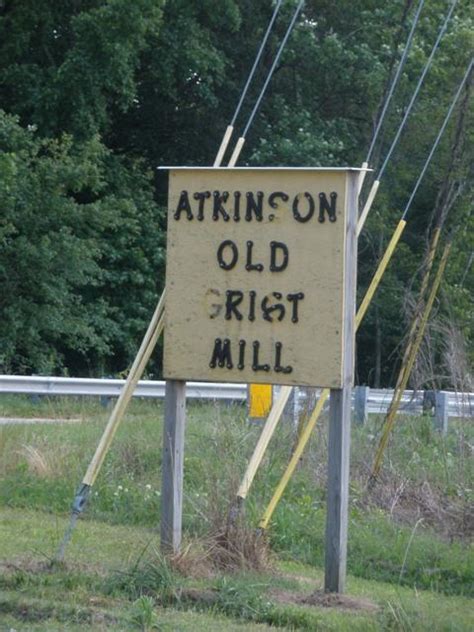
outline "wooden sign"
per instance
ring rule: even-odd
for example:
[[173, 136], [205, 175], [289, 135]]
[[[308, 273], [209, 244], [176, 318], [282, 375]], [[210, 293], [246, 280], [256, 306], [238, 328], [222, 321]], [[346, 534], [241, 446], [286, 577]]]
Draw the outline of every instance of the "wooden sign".
[[167, 262], [166, 282], [167, 288], [164, 357], [164, 376], [169, 379], [300, 385], [340, 388], [343, 384], [344, 286], [349, 169], [233, 168], [172, 168], [169, 177]]

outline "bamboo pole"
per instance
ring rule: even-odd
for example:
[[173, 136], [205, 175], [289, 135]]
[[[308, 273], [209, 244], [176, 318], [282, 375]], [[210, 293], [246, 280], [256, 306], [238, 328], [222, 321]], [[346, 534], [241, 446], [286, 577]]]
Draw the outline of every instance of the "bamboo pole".
[[[163, 331], [166, 287], [165, 287], [159, 301], [156, 309], [130, 371], [125, 384], [115, 405], [95, 453], [90, 463], [82, 483], [92, 488], [106, 455], [132, 396], [137, 383], [142, 375], [159, 337]], [[226, 130], [213, 166], [219, 167], [233, 131], [233, 127], [229, 125]], [[229, 166], [234, 166], [243, 144], [238, 142], [232, 156], [234, 163]]]
[[[290, 479], [294, 472], [323, 409], [325, 403], [330, 393], [330, 389], [324, 389], [321, 394], [314, 410], [305, 428], [302, 433], [294, 452], [278, 485], [265, 511], [259, 524], [259, 528], [266, 529], [275, 509], [283, 494]], [[388, 245], [356, 314], [355, 326], [357, 330], [362, 320], [375, 293], [399, 241], [407, 222], [402, 219], [399, 222]]]
[[225, 132], [220, 146], [214, 162], [213, 167], [218, 167], [221, 165], [222, 161], [224, 155], [228, 145], [233, 132], [234, 127], [232, 125], [228, 125]]
[[393, 427], [403, 393], [406, 387], [424, 335], [426, 327], [447, 262], [451, 246], [451, 242], [449, 242], [444, 249], [438, 269], [417, 331], [403, 375], [398, 391], [395, 393], [385, 419], [384, 430], [376, 454], [369, 482], [374, 483], [379, 473], [384, 452], [388, 441], [389, 435]]
[[396, 247], [407, 224], [406, 220], [402, 219], [399, 222], [385, 251], [383, 256], [378, 265], [370, 284], [358, 309], [356, 315], [356, 331], [361, 323], [388, 265], [392, 257]]
[[228, 167], [235, 167], [235, 165], [245, 142], [245, 137], [241, 136], [238, 140], [235, 146], [235, 147], [228, 164]]
[[360, 196], [361, 191], [364, 183], [368, 168], [368, 164], [367, 162], [363, 162], [361, 166], [361, 170], [359, 181], [358, 195]]
[[440, 233], [440, 228], [435, 228], [432, 236], [426, 261], [426, 264], [419, 292], [419, 297], [416, 305], [413, 319], [409, 330], [406, 347], [403, 356], [401, 366], [394, 390], [394, 398], [399, 389], [404, 377], [404, 370], [411, 352], [417, 327], [422, 313], [423, 299], [426, 292], [434, 261], [439, 241]]
[[245, 499], [270, 440], [279, 421], [292, 390], [292, 386], [282, 386], [279, 396], [276, 402], [273, 406], [270, 412], [253, 453], [250, 461], [237, 493], [237, 497], [241, 499]]
[[359, 236], [361, 232], [373, 203], [378, 190], [380, 184], [380, 180], [375, 180], [373, 183], [366, 202], [358, 221], [357, 228], [357, 236]]
[[164, 321], [165, 289], [161, 296], [141, 345], [133, 363], [125, 384], [115, 405], [103, 434], [83, 479], [83, 485], [93, 486], [104, 459], [138, 382], [142, 376], [149, 359], [156, 345], [158, 339], [163, 329]]
[[324, 405], [330, 394], [330, 389], [324, 388], [322, 392], [308, 422], [303, 431], [286, 469], [265, 511], [259, 524], [259, 528], [266, 529], [269, 521], [299, 461], [319, 417], [323, 409]]

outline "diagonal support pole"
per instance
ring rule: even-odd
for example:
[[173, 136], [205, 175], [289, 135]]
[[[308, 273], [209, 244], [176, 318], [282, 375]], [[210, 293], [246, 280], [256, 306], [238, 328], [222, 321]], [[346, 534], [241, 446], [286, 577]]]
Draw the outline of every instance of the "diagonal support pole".
[[423, 339], [426, 327], [446, 266], [451, 247], [451, 242], [448, 242], [444, 249], [438, 269], [424, 310], [414, 339], [407, 360], [400, 373], [401, 377], [399, 388], [394, 391], [394, 395], [384, 422], [384, 428], [374, 461], [374, 463], [369, 481], [369, 486], [373, 486], [377, 479], [381, 467], [384, 451], [385, 451], [390, 433], [393, 428], [403, 394], [408, 382], [420, 347]]
[[[296, 468], [319, 418], [330, 393], [330, 389], [323, 389], [315, 408], [301, 435], [295, 450], [275, 491], [265, 511], [259, 524], [259, 528], [266, 529], [277, 506], [285, 490], [288, 483]], [[400, 220], [394, 233], [380, 262], [363, 299], [357, 311], [355, 322], [356, 332], [364, 317], [400, 239], [406, 224], [406, 220]]]

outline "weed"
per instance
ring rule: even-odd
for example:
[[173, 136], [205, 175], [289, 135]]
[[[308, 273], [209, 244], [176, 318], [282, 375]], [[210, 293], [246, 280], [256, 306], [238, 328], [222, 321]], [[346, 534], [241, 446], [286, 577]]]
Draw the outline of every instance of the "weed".
[[106, 580], [105, 589], [109, 594], [124, 593], [131, 599], [136, 600], [143, 596], [153, 596], [159, 599], [161, 604], [168, 604], [179, 600], [180, 590], [178, 579], [166, 559], [153, 550], [150, 558], [144, 558], [143, 552], [129, 570], [115, 572]]
[[226, 615], [252, 621], [266, 621], [273, 607], [272, 603], [266, 599], [263, 593], [266, 586], [261, 584], [238, 583], [224, 577], [218, 581], [216, 586], [217, 596], [215, 608]]
[[159, 629], [158, 618], [154, 610], [155, 602], [153, 598], [149, 596], [142, 595], [133, 603], [132, 622], [134, 623], [144, 632], [149, 632], [155, 629]]
[[49, 477], [51, 474], [51, 468], [44, 454], [39, 449], [29, 445], [23, 445], [20, 453], [25, 457], [29, 471], [35, 475], [41, 477]]

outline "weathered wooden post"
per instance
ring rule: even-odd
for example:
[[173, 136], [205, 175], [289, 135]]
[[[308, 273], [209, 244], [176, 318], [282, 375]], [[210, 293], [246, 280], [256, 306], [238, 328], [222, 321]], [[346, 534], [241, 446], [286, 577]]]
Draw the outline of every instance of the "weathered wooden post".
[[366, 425], [368, 418], [368, 398], [370, 390], [369, 386], [356, 386], [354, 390], [354, 419], [357, 424], [362, 425]]
[[440, 431], [441, 431], [443, 435], [447, 434], [448, 430], [449, 418], [449, 411], [448, 407], [449, 403], [449, 393], [442, 391], [436, 391], [435, 396], [435, 428]]
[[161, 547], [164, 553], [175, 553], [179, 551], [182, 534], [183, 469], [184, 461], [184, 448], [186, 405], [186, 382], [177, 380], [168, 380], [166, 384], [164, 411], [163, 442], [162, 481], [161, 506]]
[[344, 592], [346, 576], [348, 510], [349, 488], [350, 446], [351, 414], [351, 402], [354, 368], [355, 305], [357, 246], [356, 228], [357, 220], [358, 178], [356, 174], [348, 173], [348, 195], [346, 205], [346, 234], [343, 283], [343, 317], [344, 329], [342, 354], [342, 389], [331, 389], [330, 396], [329, 425], [326, 539], [325, 562], [325, 582], [324, 587], [326, 592]]

